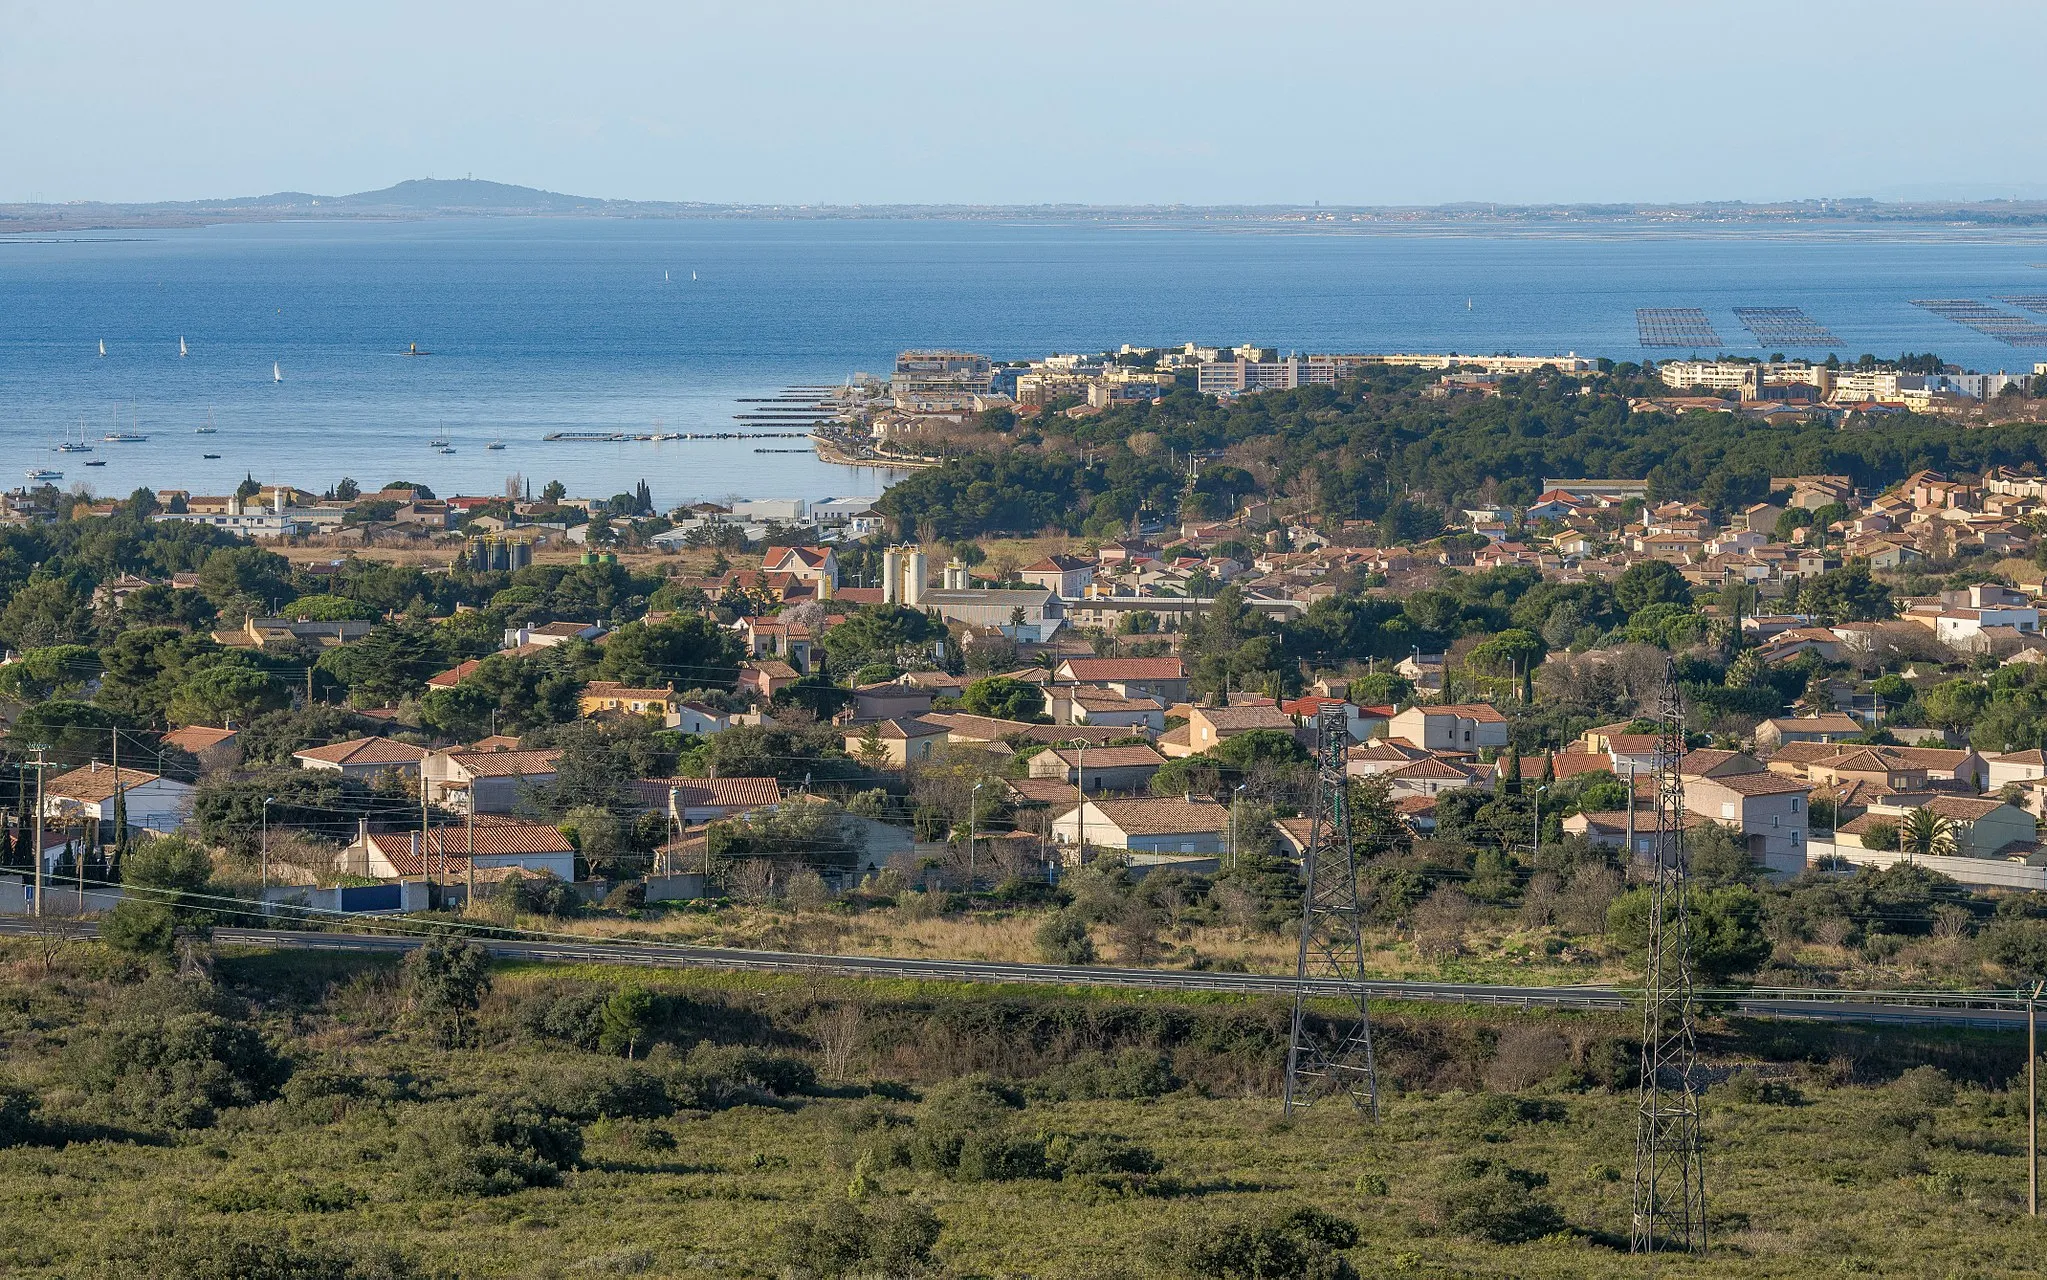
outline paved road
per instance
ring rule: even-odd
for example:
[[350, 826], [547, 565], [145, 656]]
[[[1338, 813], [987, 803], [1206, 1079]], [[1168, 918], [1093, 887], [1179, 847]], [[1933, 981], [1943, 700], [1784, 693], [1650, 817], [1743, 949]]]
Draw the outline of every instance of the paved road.
[[[489, 952], [501, 958], [539, 962], [686, 967], [993, 983], [1040, 984], [1262, 995], [1290, 995], [1293, 985], [1290, 977], [1222, 972], [797, 953], [642, 942], [479, 938]], [[2009, 997], [1986, 993], [1805, 991], [1770, 989], [1704, 993], [1721, 1008], [1750, 1016], [1848, 1022], [2024, 1028], [2024, 1011]], [[1445, 982], [1373, 981], [1365, 984], [1373, 999], [1582, 1010], [1621, 1010], [1636, 1004], [1635, 995], [1612, 986], [1529, 986]], [[218, 942], [284, 949], [401, 953], [421, 944], [417, 935], [220, 928], [213, 935]], [[18, 919], [0, 920], [0, 933], [26, 933], [35, 926]], [[1336, 983], [1311, 983], [1317, 994], [1342, 994]]]

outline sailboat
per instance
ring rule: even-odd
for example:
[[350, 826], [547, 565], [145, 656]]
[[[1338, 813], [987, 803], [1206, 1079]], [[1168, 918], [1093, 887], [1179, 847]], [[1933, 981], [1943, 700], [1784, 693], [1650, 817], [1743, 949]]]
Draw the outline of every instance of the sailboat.
[[216, 434], [216, 429], [213, 423], [213, 411], [209, 408], [209, 415], [207, 425], [195, 428], [195, 434], [204, 435]]
[[664, 283], [671, 282], [671, 274], [669, 270], [664, 269]]
[[501, 440], [493, 440], [486, 445], [487, 450], [494, 451], [502, 451], [506, 447]]
[[181, 334], [179, 341], [179, 354], [181, 358], [185, 358], [189, 354], [185, 340]]
[[1467, 310], [1470, 311], [1473, 309], [1473, 299], [1469, 297], [1467, 299]]
[[273, 379], [274, 383], [282, 383], [281, 367], [280, 363], [273, 362]]
[[82, 417], [79, 426], [80, 433], [78, 441], [64, 440], [54, 447], [55, 451], [66, 453], [89, 453], [93, 451], [92, 446], [86, 443], [86, 426]]
[[107, 354], [106, 348], [103, 338], [98, 342], [98, 353], [101, 358], [105, 358]]
[[691, 275], [691, 279], [693, 282], [698, 279], [697, 274], [693, 269]]

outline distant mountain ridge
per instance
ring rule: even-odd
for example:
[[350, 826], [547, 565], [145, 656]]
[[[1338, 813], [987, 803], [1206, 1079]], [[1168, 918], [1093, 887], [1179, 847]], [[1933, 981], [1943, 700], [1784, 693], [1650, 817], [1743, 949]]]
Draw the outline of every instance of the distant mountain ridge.
[[194, 201], [156, 206], [119, 206], [124, 207], [230, 207], [244, 209], [307, 209], [313, 207], [351, 212], [398, 211], [417, 213], [482, 211], [502, 213], [550, 212], [557, 213], [592, 212], [636, 202], [577, 196], [517, 185], [467, 178], [454, 180], [425, 178], [402, 181], [384, 189], [337, 196], [318, 195], [302, 192], [284, 192], [219, 201]]

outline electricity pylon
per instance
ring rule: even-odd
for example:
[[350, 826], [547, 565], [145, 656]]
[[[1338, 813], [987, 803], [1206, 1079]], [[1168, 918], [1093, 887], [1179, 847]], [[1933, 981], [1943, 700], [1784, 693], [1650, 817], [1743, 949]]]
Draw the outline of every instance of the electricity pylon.
[[[1378, 1116], [1375, 1062], [1364, 974], [1361, 918], [1346, 771], [1349, 736], [1342, 706], [1323, 706], [1317, 717], [1317, 777], [1309, 840], [1302, 867], [1304, 898], [1297, 964], [1291, 1036], [1285, 1080], [1284, 1111], [1288, 1117], [1317, 1098], [1342, 1092], [1356, 1108]], [[1346, 1006], [1320, 1030], [1311, 1026], [1307, 1006], [1311, 987], [1324, 994], [1334, 985]]]

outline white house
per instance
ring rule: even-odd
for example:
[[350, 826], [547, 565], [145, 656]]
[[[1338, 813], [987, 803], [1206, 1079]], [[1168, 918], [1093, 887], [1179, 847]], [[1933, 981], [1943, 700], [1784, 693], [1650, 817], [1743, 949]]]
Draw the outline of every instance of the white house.
[[543, 823], [496, 817], [479, 817], [473, 822], [432, 828], [425, 832], [368, 833], [366, 821], [359, 826], [356, 839], [336, 854], [335, 865], [340, 873], [380, 879], [399, 879], [428, 876], [438, 880], [459, 880], [470, 872], [472, 857], [475, 871], [515, 868], [529, 873], [544, 873], [568, 882], [575, 879], [575, 849], [556, 827]]
[[423, 762], [429, 800], [459, 812], [483, 814], [511, 814], [518, 801], [521, 787], [554, 782], [561, 751], [553, 749], [477, 752], [458, 750], [435, 752]]
[[1052, 839], [1071, 848], [1087, 846], [1155, 853], [1221, 853], [1229, 814], [1226, 808], [1215, 801], [1187, 798], [1139, 798], [1131, 799], [1093, 799], [1067, 810], [1052, 822]]
[[293, 758], [300, 768], [338, 772], [346, 776], [367, 779], [389, 771], [417, 776], [422, 761], [429, 754], [425, 748], [373, 736], [294, 752]]
[[43, 811], [45, 822], [79, 821], [112, 822], [121, 811], [129, 827], [168, 832], [179, 830], [190, 810], [194, 787], [150, 772], [95, 762], [49, 779], [44, 786]]

